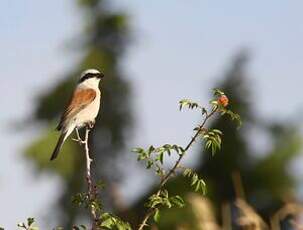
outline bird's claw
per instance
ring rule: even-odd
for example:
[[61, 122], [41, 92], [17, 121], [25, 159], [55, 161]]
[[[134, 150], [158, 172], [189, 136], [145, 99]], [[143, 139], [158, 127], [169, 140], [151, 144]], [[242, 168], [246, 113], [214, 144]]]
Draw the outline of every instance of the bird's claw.
[[80, 144], [85, 144], [85, 140], [84, 142], [81, 138], [72, 138], [72, 140], [79, 143]]
[[72, 140], [78, 142], [80, 144], [85, 144], [85, 141], [83, 140], [82, 139], [80, 136], [78, 129], [79, 128], [74, 129], [76, 130], [76, 134], [77, 138], [72, 138]]
[[87, 123], [87, 127], [90, 129], [92, 129], [94, 127], [95, 123], [95, 121], [91, 121]]

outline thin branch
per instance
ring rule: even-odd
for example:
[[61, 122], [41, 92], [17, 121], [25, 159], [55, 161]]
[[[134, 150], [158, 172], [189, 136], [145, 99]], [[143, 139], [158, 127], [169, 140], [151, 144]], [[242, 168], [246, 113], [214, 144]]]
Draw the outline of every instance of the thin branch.
[[[206, 123], [211, 116], [215, 114], [218, 110], [218, 109], [216, 106], [209, 114], [207, 113], [206, 112], [205, 117], [201, 124], [199, 126], [197, 131], [185, 148], [183, 154], [180, 154], [178, 159], [174, 165], [169, 171], [161, 180], [158, 191], [157, 191], [156, 195], [159, 196], [163, 188], [172, 175], [173, 175], [176, 173], [176, 169], [178, 168], [181, 161], [185, 155], [185, 154], [190, 148], [200, 134], [203, 130]], [[151, 216], [155, 213], [156, 209], [157, 208], [149, 208], [141, 223], [138, 228], [138, 230], [143, 230], [146, 225], [147, 227], [147, 222]]]
[[79, 145], [83, 145], [84, 146], [86, 161], [86, 178], [88, 190], [88, 192], [89, 208], [92, 221], [92, 230], [96, 230], [97, 228], [97, 222], [98, 220], [95, 208], [93, 204], [92, 205], [93, 202], [96, 198], [96, 191], [94, 187], [91, 175], [91, 167], [90, 167], [93, 160], [90, 157], [89, 153], [88, 138], [89, 140], [90, 127], [86, 127], [85, 134], [85, 138], [83, 141], [80, 137], [79, 133], [77, 131], [77, 139], [73, 139], [79, 143]]
[[[90, 158], [89, 153], [88, 140], [89, 136], [90, 128], [86, 128], [84, 145], [86, 158], [86, 177], [88, 188], [88, 193], [90, 202], [92, 202], [96, 197], [94, 186], [92, 182], [90, 165], [93, 160]], [[93, 205], [90, 205], [90, 209], [92, 220], [93, 221], [92, 228], [93, 230], [96, 228], [97, 218], [95, 209]]]

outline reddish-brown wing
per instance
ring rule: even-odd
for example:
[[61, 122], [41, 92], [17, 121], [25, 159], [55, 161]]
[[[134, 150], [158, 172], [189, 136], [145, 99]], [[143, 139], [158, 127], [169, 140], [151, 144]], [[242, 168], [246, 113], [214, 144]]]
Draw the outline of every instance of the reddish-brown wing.
[[65, 110], [61, 117], [61, 119], [59, 125], [57, 126], [57, 130], [61, 130], [65, 123], [68, 119], [74, 116], [88, 105], [95, 99], [96, 95], [96, 94], [95, 90], [91, 89], [76, 89], [73, 94], [73, 95], [68, 104], [68, 105]]

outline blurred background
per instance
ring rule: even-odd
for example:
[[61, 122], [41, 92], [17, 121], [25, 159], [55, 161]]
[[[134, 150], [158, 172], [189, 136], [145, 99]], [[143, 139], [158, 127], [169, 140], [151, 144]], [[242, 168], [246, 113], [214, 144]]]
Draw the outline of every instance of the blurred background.
[[[84, 211], [71, 204], [71, 196], [85, 189], [84, 172], [84, 156], [78, 146], [71, 142], [66, 143], [57, 161], [49, 163], [49, 158], [58, 136], [54, 129], [81, 71], [87, 68], [98, 68], [107, 75], [101, 86], [103, 92], [102, 109], [92, 136], [95, 177], [105, 181], [106, 187], [102, 194], [106, 209], [117, 213], [135, 225], [143, 212], [144, 200], [157, 184], [157, 178], [136, 161], [136, 157], [131, 152], [132, 147], [174, 143], [185, 145], [191, 136], [193, 128], [199, 120], [199, 114], [192, 112], [178, 112], [178, 101], [183, 98], [189, 98], [207, 105], [212, 88], [219, 87], [231, 98], [230, 107], [241, 115], [244, 124], [240, 130], [224, 119], [214, 120], [211, 125], [224, 131], [223, 149], [213, 157], [198, 143], [187, 155], [184, 165], [195, 168], [207, 182], [208, 192], [206, 198], [191, 193], [184, 179], [177, 177], [167, 186], [174, 193], [182, 194], [189, 203], [185, 209], [164, 210], [160, 220], [159, 229], [201, 229], [209, 224], [216, 229], [219, 225], [230, 226], [236, 230], [239, 226], [238, 216], [244, 216], [241, 223], [248, 221], [253, 208], [266, 224], [277, 219], [283, 229], [295, 229], [293, 221], [302, 208], [300, 203], [303, 197], [302, 117], [303, 99], [301, 91], [302, 86], [303, 38], [302, 16], [303, 1], [231, 1], [173, 0], [163, 1], [117, 0], [83, 0], [21, 1], [0, 1], [1, 54], [0, 59], [2, 74], [0, 88], [2, 93], [0, 123], [1, 162], [0, 173], [0, 226], [9, 229], [15, 229], [17, 223], [34, 216], [42, 230], [64, 225], [69, 230], [73, 224], [88, 222]], [[287, 212], [289, 205], [292, 212]]]

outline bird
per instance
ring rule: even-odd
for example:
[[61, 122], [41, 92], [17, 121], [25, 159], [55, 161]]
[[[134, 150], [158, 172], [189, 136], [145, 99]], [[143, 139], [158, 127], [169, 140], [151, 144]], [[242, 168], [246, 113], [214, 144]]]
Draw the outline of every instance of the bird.
[[52, 154], [50, 160], [56, 159], [65, 141], [71, 133], [75, 130], [79, 139], [79, 134], [78, 129], [85, 126], [92, 127], [95, 123], [95, 119], [98, 114], [100, 106], [101, 94], [99, 87], [100, 80], [104, 77], [103, 73], [96, 69], [87, 69], [81, 73], [80, 78], [72, 95], [63, 113], [62, 113], [60, 121], [56, 129], [61, 132], [60, 136]]

